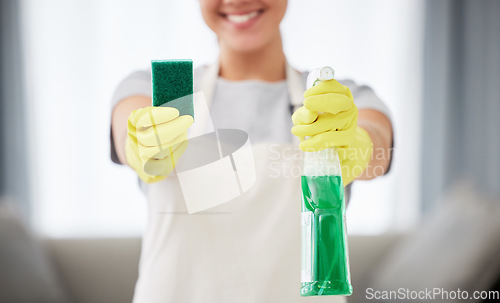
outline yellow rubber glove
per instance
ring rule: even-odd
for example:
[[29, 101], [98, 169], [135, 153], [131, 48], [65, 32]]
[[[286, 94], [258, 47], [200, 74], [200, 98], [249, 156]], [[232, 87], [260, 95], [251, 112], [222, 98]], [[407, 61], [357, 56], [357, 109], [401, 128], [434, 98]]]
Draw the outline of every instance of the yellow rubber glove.
[[179, 110], [169, 107], [147, 107], [133, 111], [128, 118], [128, 135], [126, 145], [126, 156], [128, 164], [134, 169], [142, 180], [147, 183], [151, 183], [159, 181], [167, 177], [175, 167], [176, 163], [187, 147], [187, 129], [193, 124], [193, 118], [188, 115], [179, 116]]
[[354, 103], [352, 95], [348, 87], [344, 86], [334, 79], [321, 82], [307, 90], [304, 94], [304, 106], [299, 108], [292, 116], [293, 124], [292, 133], [300, 138], [301, 142], [299, 146], [301, 150], [308, 152], [313, 151], [319, 151], [329, 147], [336, 147], [342, 167], [342, 177], [344, 186], [349, 184], [365, 170], [371, 158], [373, 148], [371, 139], [365, 130], [357, 126], [358, 110]]

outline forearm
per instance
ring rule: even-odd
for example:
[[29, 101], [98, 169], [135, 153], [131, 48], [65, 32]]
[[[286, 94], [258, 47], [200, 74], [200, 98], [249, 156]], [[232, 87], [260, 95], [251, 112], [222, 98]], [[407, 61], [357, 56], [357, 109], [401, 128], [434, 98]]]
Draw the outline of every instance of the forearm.
[[371, 159], [367, 167], [361, 176], [358, 177], [357, 180], [369, 180], [385, 174], [389, 166], [391, 159], [391, 154], [393, 135], [392, 126], [390, 120], [383, 114], [377, 110], [361, 109], [358, 114], [358, 126], [364, 129], [369, 135], [373, 144], [373, 151]]
[[151, 98], [146, 96], [131, 96], [120, 101], [115, 107], [112, 113], [112, 117], [111, 121], [114, 144], [117, 155], [119, 159], [122, 164], [127, 164], [125, 147], [127, 136], [127, 132], [128, 118], [132, 112], [137, 109], [146, 107], [151, 105]]

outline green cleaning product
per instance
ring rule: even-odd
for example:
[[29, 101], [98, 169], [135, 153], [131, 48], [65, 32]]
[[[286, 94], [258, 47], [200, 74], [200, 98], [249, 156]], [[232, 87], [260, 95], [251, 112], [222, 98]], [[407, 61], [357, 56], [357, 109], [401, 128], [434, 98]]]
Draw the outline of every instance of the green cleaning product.
[[[350, 279], [345, 214], [346, 210], [340, 164], [337, 152], [334, 148], [328, 148], [321, 151], [304, 153], [304, 168], [301, 180], [302, 193], [301, 224], [302, 228], [301, 277], [301, 296], [336, 295], [351, 295], [353, 290], [350, 281]], [[333, 79], [333, 69], [326, 67], [309, 74], [308, 86], [314, 85], [317, 81]]]

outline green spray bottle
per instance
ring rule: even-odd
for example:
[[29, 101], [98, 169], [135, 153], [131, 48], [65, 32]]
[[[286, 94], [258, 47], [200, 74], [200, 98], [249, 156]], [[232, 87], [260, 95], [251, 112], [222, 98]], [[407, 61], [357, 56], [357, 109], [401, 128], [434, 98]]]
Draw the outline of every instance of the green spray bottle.
[[[352, 294], [353, 289], [350, 280], [345, 214], [346, 210], [344, 195], [344, 188], [341, 175], [341, 168], [336, 148], [328, 148], [317, 152], [305, 152], [303, 173], [301, 178], [302, 196], [301, 218], [302, 240], [301, 263], [301, 296], [343, 295], [347, 296]], [[319, 81], [334, 79], [334, 70], [330, 67], [324, 67], [311, 72], [307, 80], [308, 89]]]

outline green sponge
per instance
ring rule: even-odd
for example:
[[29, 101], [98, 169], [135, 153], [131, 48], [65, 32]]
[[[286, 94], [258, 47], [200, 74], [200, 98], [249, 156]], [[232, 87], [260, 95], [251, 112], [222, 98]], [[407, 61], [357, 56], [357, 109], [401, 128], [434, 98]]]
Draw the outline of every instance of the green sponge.
[[152, 100], [153, 106], [166, 106], [175, 108], [179, 110], [180, 115], [191, 115], [194, 119], [193, 96], [193, 67], [192, 60], [188, 59], [181, 60], [152, 60]]

